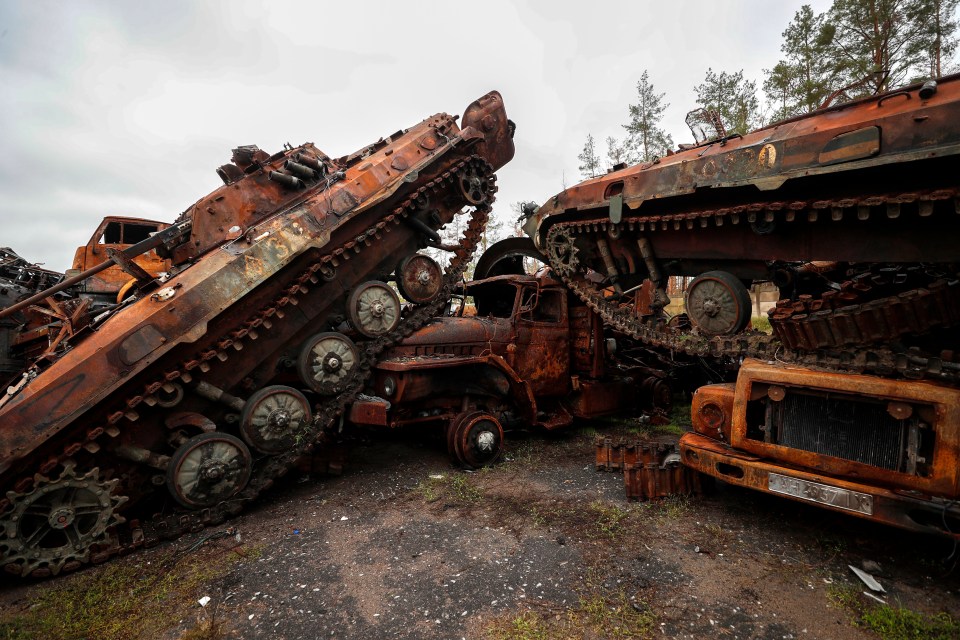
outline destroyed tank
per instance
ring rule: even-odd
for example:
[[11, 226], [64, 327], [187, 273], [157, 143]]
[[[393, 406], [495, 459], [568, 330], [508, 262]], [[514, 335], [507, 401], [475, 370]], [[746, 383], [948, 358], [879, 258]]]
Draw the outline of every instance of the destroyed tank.
[[[629, 167], [617, 166], [605, 175], [584, 181], [527, 210], [525, 229], [558, 275], [610, 325], [654, 347], [695, 356], [721, 358], [734, 366], [746, 357], [792, 363], [824, 370], [937, 380], [953, 385], [960, 381], [960, 346], [955, 328], [960, 320], [960, 245], [960, 76], [952, 76], [821, 109], [744, 134], [726, 135], [717, 119], [705, 118], [695, 132], [698, 141], [654, 161]], [[751, 330], [750, 284], [760, 281], [774, 282], [780, 297], [770, 315], [772, 335]], [[685, 295], [686, 315], [669, 318], [665, 312], [668, 277], [690, 278]], [[636, 304], [632, 297], [646, 280], [656, 287], [652, 305]]]
[[[254, 146], [235, 148], [232, 162], [216, 170], [225, 184], [187, 209], [175, 222], [132, 246], [111, 252], [108, 261], [0, 312], [5, 317], [44, 312], [53, 295], [67, 295], [93, 273], [118, 266], [130, 277], [115, 305], [59, 316], [58, 342], [14, 376], [0, 404], [0, 564], [11, 574], [43, 577], [222, 521], [240, 510], [291, 468], [298, 458], [323, 446], [326, 430], [337, 427], [343, 411], [361, 390], [378, 353], [437, 314], [467, 265], [487, 218], [496, 191], [494, 171], [513, 158], [513, 123], [507, 119], [500, 95], [493, 91], [468, 106], [459, 127], [454, 116], [438, 114], [342, 158], [333, 160], [309, 143], [270, 155]], [[437, 231], [460, 213], [470, 218], [457, 245], [442, 245]], [[169, 262], [169, 269], [157, 276], [132, 260], [150, 250]], [[431, 244], [452, 256], [444, 268], [417, 251]], [[416, 303], [404, 308], [390, 283], [395, 278]]]

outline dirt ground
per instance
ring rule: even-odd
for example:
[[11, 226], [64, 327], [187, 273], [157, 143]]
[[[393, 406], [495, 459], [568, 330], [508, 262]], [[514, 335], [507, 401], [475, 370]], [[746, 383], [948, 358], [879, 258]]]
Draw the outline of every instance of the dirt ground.
[[[357, 443], [342, 477], [290, 477], [229, 525], [237, 529], [228, 536], [196, 545], [210, 530], [63, 578], [29, 585], [3, 581], [0, 599], [8, 638], [30, 637], [26, 620], [46, 589], [88, 579], [115, 563], [132, 563], [148, 574], [163, 553], [222, 554], [240, 548], [223, 571], [177, 595], [160, 626], [131, 632], [131, 636], [175, 638], [581, 638], [632, 637], [781, 639], [790, 638], [860, 639], [874, 637], [841, 602], [867, 601], [848, 566], [867, 567], [886, 588], [886, 602], [927, 616], [943, 612], [960, 619], [960, 579], [952, 543], [902, 532], [804, 505], [723, 485], [704, 496], [652, 504], [626, 501], [622, 475], [594, 470], [594, 428], [580, 428], [559, 436], [536, 436], [510, 441], [506, 459], [493, 469], [468, 474], [452, 468], [439, 442], [386, 437]], [[204, 595], [211, 599], [203, 608], [195, 601]]]

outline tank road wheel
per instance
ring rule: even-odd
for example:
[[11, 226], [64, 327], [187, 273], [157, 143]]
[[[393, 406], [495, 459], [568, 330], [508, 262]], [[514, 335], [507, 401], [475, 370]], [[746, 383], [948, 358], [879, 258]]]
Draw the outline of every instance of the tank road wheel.
[[357, 348], [351, 340], [342, 334], [334, 332], [327, 332], [314, 335], [305, 342], [298, 359], [298, 372], [303, 382], [315, 392], [324, 395], [334, 395], [340, 392], [351, 378], [359, 363], [360, 358]]
[[368, 337], [377, 337], [385, 334], [395, 329], [399, 322], [401, 307], [399, 297], [389, 285], [380, 281], [369, 281], [355, 288], [348, 298], [347, 311], [351, 323], [357, 331]]
[[480, 169], [474, 165], [470, 165], [461, 171], [458, 177], [458, 182], [461, 193], [470, 205], [479, 205], [487, 201], [491, 195], [491, 177], [482, 173]]
[[251, 473], [252, 459], [248, 448], [240, 439], [226, 433], [210, 432], [193, 437], [178, 448], [171, 459], [167, 471], [166, 483], [169, 491], [177, 502], [186, 508], [197, 509], [213, 506], [232, 497], [246, 486]]
[[453, 454], [457, 461], [464, 467], [468, 469], [474, 469], [493, 464], [502, 455], [504, 436], [502, 427], [497, 419], [490, 414], [480, 411], [463, 414], [451, 422], [448, 428], [452, 430]]
[[263, 388], [252, 395], [245, 404], [241, 415], [240, 432], [246, 443], [261, 453], [276, 454], [287, 450], [295, 444], [296, 437], [312, 420], [311, 408], [307, 398], [299, 391], [288, 386], [277, 385]]
[[409, 301], [415, 304], [425, 304], [436, 298], [442, 287], [442, 270], [438, 263], [428, 256], [421, 254], [414, 254], [401, 261], [396, 271], [397, 284], [401, 294]]
[[76, 568], [89, 560], [91, 546], [109, 541], [108, 528], [125, 521], [115, 511], [117, 507], [127, 501], [128, 497], [112, 495], [118, 480], [100, 481], [98, 467], [79, 477], [71, 464], [56, 481], [38, 475], [33, 490], [25, 494], [7, 493], [14, 508], [0, 519], [0, 560], [9, 572], [24, 576], [43, 577]]
[[693, 325], [699, 328], [703, 334], [712, 336], [731, 335], [741, 332], [750, 320], [752, 305], [749, 292], [740, 280], [728, 272], [720, 271], [710, 271], [700, 275], [691, 283], [686, 293], [686, 312]]

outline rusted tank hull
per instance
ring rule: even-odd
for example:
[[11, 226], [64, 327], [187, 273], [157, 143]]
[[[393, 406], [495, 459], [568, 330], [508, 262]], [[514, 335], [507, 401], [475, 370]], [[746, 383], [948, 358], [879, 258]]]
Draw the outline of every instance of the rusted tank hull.
[[[960, 252], [953, 240], [960, 232], [960, 75], [941, 79], [936, 93], [922, 92], [919, 84], [782, 122], [749, 133], [718, 138], [687, 147], [649, 164], [616, 168], [608, 174], [585, 181], [550, 198], [532, 214], [524, 227], [565, 282], [586, 302], [597, 307], [605, 322], [652, 346], [700, 357], [770, 359], [833, 370], [960, 383], [960, 366], [955, 328], [960, 322], [960, 287], [956, 283]], [[776, 284], [780, 298], [770, 316], [773, 336], [750, 331], [751, 301], [746, 287], [761, 280]], [[670, 277], [694, 278], [685, 293], [685, 310], [692, 330], [681, 323], [663, 329]], [[645, 281], [655, 285], [654, 303], [642, 315], [625, 312]]]
[[[148, 541], [219, 521], [235, 513], [316, 446], [361, 389], [380, 351], [436, 314], [460, 277], [480, 236], [496, 190], [492, 171], [513, 157], [513, 124], [507, 120], [499, 94], [493, 92], [469, 106], [459, 128], [452, 117], [442, 113], [336, 161], [309, 144], [269, 156], [253, 146], [234, 149], [234, 163], [217, 170], [225, 185], [199, 201], [178, 219], [162, 257], [170, 261], [170, 275], [161, 282], [144, 281], [128, 300], [75, 335], [47, 361], [26, 371], [21, 386], [0, 401], [0, 484], [0, 564], [18, 575], [47, 575], [105, 558]], [[436, 229], [461, 214], [468, 216], [467, 230], [444, 272], [438, 268], [429, 283], [432, 292], [401, 318], [399, 298], [381, 279], [436, 236]], [[142, 519], [130, 526], [123, 521], [132, 512]]]

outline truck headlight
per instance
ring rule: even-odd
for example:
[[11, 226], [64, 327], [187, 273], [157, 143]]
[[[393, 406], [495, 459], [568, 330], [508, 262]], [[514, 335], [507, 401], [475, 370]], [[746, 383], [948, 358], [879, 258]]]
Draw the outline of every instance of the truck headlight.
[[392, 397], [396, 391], [396, 381], [392, 377], [388, 376], [383, 380], [383, 392], [386, 397]]

